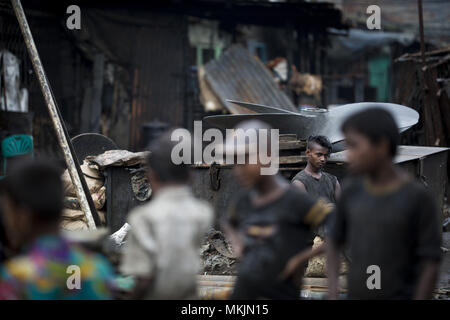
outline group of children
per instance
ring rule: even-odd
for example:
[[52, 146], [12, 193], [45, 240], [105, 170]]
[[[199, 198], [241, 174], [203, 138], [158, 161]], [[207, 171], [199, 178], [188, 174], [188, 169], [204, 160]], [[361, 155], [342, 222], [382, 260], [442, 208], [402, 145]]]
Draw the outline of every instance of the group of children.
[[[261, 175], [262, 162], [250, 163], [250, 148], [244, 148], [245, 164], [236, 164], [233, 169], [236, 179], [245, 190], [229, 205], [229, 210], [221, 225], [239, 261], [237, 279], [230, 299], [298, 299], [302, 276], [310, 257], [326, 252], [326, 260], [330, 300], [338, 297], [340, 253], [345, 250], [349, 265], [347, 278], [349, 299], [430, 299], [439, 269], [441, 236], [438, 209], [427, 189], [393, 164], [400, 137], [395, 121], [387, 111], [374, 108], [356, 114], [347, 119], [342, 126], [346, 142], [350, 177], [341, 186], [337, 178], [323, 170], [333, 147], [325, 136], [313, 136], [308, 139], [307, 152], [308, 164], [290, 183], [279, 174]], [[128, 219], [131, 226], [124, 248], [120, 269], [121, 274], [134, 276], [136, 285], [127, 294], [118, 294], [113, 271], [106, 259], [66, 240], [59, 232], [63, 193], [58, 171], [48, 164], [34, 161], [17, 166], [1, 183], [1, 213], [10, 257], [0, 267], [0, 299], [109, 299], [113, 298], [156, 299], [196, 299], [196, 275], [200, 270], [199, 249], [202, 238], [211, 224], [213, 213], [209, 204], [194, 197], [189, 186], [189, 169], [187, 165], [175, 165], [171, 160], [172, 142], [169, 134], [162, 135], [151, 147], [148, 175], [154, 193], [150, 202], [133, 210]], [[79, 288], [68, 285], [68, 267], [74, 265], [80, 268]], [[268, 130], [269, 125], [258, 121], [246, 121], [237, 126], [242, 129]], [[312, 240], [318, 234], [324, 241], [321, 246], [311, 249]], [[379, 274], [374, 285], [370, 280], [373, 270]]]
[[[237, 282], [231, 298], [242, 299], [266, 298], [273, 299], [298, 298], [298, 291], [305, 265], [310, 258], [326, 251], [327, 274], [329, 281], [329, 299], [337, 299], [339, 294], [338, 282], [341, 251], [345, 250], [349, 266], [347, 281], [348, 299], [431, 299], [439, 268], [441, 236], [438, 208], [430, 193], [423, 186], [394, 164], [399, 138], [398, 128], [391, 114], [379, 108], [373, 108], [351, 115], [341, 126], [345, 136], [349, 176], [341, 187], [335, 176], [322, 170], [332, 149], [327, 137], [319, 136], [309, 138], [307, 150], [308, 163], [305, 169], [297, 174], [290, 185], [281, 176], [263, 176], [256, 174], [255, 165], [247, 164], [235, 166], [236, 177], [246, 185], [248, 192], [242, 195], [232, 208], [225, 228], [242, 253]], [[326, 239], [321, 246], [310, 249], [311, 241], [316, 234]], [[256, 123], [254, 127], [264, 127]]]
[[[192, 299], [197, 297], [197, 275], [200, 269], [199, 249], [203, 238], [211, 224], [213, 211], [207, 202], [194, 197], [189, 186], [190, 168], [185, 165], [175, 165], [171, 160], [171, 152], [175, 144], [166, 133], [149, 146], [152, 151], [148, 161], [148, 176], [152, 189], [152, 198], [150, 202], [136, 208], [129, 213], [128, 220], [131, 228], [121, 249], [122, 256], [117, 273], [105, 257], [69, 240], [60, 233], [59, 225], [63, 207], [63, 187], [59, 172], [53, 165], [42, 161], [29, 160], [18, 163], [0, 183], [2, 228], [5, 234], [3, 245], [6, 257], [0, 267], [0, 299], [181, 299]], [[132, 276], [134, 285], [122, 286], [124, 276]]]

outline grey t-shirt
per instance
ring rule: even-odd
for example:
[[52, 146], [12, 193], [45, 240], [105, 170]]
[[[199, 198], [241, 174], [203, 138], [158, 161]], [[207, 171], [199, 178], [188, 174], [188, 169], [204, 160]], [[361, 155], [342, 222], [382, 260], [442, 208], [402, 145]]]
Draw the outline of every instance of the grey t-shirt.
[[[336, 214], [333, 218], [330, 232], [331, 240], [338, 246], [348, 245], [351, 260], [348, 277], [349, 299], [412, 299], [420, 270], [420, 262], [424, 259], [440, 260], [440, 253], [441, 235], [439, 224], [438, 211], [434, 200], [427, 190], [417, 182], [411, 181], [405, 183], [393, 190], [374, 191], [364, 179], [355, 179], [344, 185], [342, 194], [337, 204]], [[369, 289], [367, 283], [368, 278], [375, 272], [367, 268], [371, 266], [379, 267], [381, 289]]]
[[308, 174], [304, 169], [298, 173], [293, 177], [292, 181], [298, 180], [303, 183], [307, 192], [314, 197], [319, 198], [323, 198], [332, 203], [336, 203], [336, 196], [335, 191], [336, 189], [337, 179], [335, 176], [325, 172], [321, 172], [321, 177], [318, 179]]

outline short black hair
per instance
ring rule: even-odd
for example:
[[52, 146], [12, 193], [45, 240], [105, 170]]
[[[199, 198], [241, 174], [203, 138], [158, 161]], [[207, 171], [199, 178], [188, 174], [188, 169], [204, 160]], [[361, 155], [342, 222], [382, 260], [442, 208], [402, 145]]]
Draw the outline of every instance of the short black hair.
[[189, 181], [190, 175], [190, 169], [187, 164], [183, 163], [179, 164], [175, 164], [171, 159], [172, 149], [179, 143], [176, 141], [171, 141], [171, 134], [173, 130], [168, 130], [148, 145], [150, 153], [147, 159], [147, 164], [158, 177], [161, 182], [185, 183]]
[[321, 135], [318, 135], [314, 136], [310, 136], [307, 141], [307, 149], [311, 149], [311, 143], [315, 143], [323, 147], [328, 149], [328, 153], [331, 153], [332, 151], [332, 145], [330, 141], [326, 136]]
[[57, 165], [49, 161], [28, 159], [17, 162], [5, 178], [1, 180], [1, 192], [14, 202], [14, 204], [29, 209], [38, 220], [48, 222], [56, 222], [60, 219], [63, 208], [63, 202], [64, 192], [59, 170]]
[[398, 127], [391, 113], [381, 108], [373, 107], [357, 113], [345, 120], [341, 128], [344, 133], [353, 130], [365, 136], [373, 143], [379, 143], [382, 139], [386, 139], [389, 143], [389, 152], [393, 158], [396, 154], [400, 138]]

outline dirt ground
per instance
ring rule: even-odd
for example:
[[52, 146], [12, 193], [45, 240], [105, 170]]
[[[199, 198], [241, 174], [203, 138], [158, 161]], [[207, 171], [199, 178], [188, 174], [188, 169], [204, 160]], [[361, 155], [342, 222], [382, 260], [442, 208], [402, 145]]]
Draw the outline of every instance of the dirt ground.
[[[221, 232], [216, 230], [210, 230], [203, 240], [203, 244], [201, 249], [202, 265], [202, 274], [215, 275], [236, 275], [236, 260], [233, 256], [231, 248]], [[442, 246], [444, 249], [438, 282], [437, 281], [435, 299], [450, 299], [450, 250], [450, 232], [444, 232]]]

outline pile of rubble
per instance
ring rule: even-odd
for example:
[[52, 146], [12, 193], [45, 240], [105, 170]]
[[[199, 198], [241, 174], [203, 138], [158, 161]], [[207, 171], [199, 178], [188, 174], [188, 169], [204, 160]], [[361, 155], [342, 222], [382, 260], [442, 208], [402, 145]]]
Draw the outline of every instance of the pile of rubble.
[[202, 261], [203, 274], [218, 275], [232, 275], [236, 274], [236, 258], [229, 243], [225, 238], [222, 232], [212, 229], [206, 234], [201, 248], [200, 253]]
[[[223, 234], [223, 233], [217, 230], [211, 229], [205, 236], [200, 252], [202, 261], [202, 273], [210, 275], [237, 275], [237, 260], [234, 254], [231, 246]], [[307, 268], [304, 277], [321, 278], [326, 278], [325, 259], [324, 253], [309, 260]], [[341, 264], [341, 274], [346, 274], [348, 270], [348, 262], [343, 258]], [[323, 243], [320, 237], [315, 237], [313, 247], [314, 249]]]

